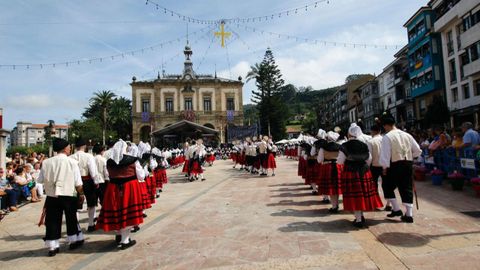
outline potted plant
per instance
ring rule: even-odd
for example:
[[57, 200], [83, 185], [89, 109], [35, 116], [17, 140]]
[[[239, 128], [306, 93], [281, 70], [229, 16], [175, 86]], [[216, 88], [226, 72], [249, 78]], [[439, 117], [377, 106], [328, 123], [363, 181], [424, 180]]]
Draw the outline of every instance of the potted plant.
[[474, 190], [475, 190], [477, 197], [480, 197], [480, 177], [476, 177], [478, 178], [472, 178], [470, 181], [472, 185]]
[[465, 181], [465, 177], [463, 174], [456, 171], [452, 172], [454, 173], [448, 175], [448, 179], [450, 180], [450, 184], [452, 185], [452, 189], [455, 190], [460, 191], [458, 190], [463, 190], [464, 183]]
[[443, 180], [444, 176], [444, 172], [442, 170], [438, 169], [435, 166], [434, 170], [431, 171], [432, 184], [435, 185], [439, 186], [442, 185]]
[[427, 169], [423, 166], [414, 165], [414, 179], [417, 181], [425, 181], [426, 179], [426, 175]]

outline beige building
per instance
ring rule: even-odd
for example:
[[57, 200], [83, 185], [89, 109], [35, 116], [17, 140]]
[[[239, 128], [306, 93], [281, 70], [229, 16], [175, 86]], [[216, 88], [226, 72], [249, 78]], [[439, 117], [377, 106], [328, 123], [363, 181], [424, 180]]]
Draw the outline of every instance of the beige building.
[[[19, 121], [16, 125], [11, 132], [11, 146], [31, 146], [33, 145], [45, 143], [45, 128], [49, 125], [45, 124], [32, 124], [31, 122]], [[68, 130], [69, 126], [64, 124], [58, 125], [58, 123], [55, 127], [55, 134], [52, 134], [53, 137], [68, 139]]]
[[220, 78], [215, 75], [201, 75], [194, 72], [191, 58], [192, 51], [188, 44], [184, 49], [185, 59], [183, 74], [158, 76], [157, 79], [146, 81], [137, 81], [134, 76], [132, 84], [133, 142], [144, 141], [150, 141], [153, 135], [156, 145], [164, 145], [177, 143], [188, 137], [202, 137], [224, 143], [228, 125], [234, 125], [239, 126], [243, 125], [243, 84], [242, 79], [232, 80]]

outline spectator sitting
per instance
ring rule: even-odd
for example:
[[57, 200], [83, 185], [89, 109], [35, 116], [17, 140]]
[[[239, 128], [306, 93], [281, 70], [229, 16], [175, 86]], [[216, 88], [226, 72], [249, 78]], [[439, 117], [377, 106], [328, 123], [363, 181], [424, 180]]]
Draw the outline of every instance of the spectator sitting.
[[464, 132], [463, 139], [463, 143], [462, 148], [467, 148], [478, 149], [478, 148], [480, 144], [480, 136], [477, 131], [473, 130], [473, 124], [470, 122], [464, 122], [461, 127], [463, 132]]
[[32, 177], [36, 184], [38, 194], [38, 198], [40, 199], [43, 197], [44, 193], [44, 189], [43, 184], [38, 183], [37, 180], [40, 174], [40, 169], [41, 165], [40, 162], [36, 162], [34, 165], [34, 169], [32, 171]]
[[19, 166], [15, 172], [14, 182], [16, 186], [17, 190], [18, 190], [22, 191], [24, 195], [27, 199], [27, 201], [30, 194], [31, 196], [31, 202], [38, 202], [40, 201], [37, 196], [37, 188], [35, 187], [35, 183], [32, 179], [32, 181], [28, 181], [26, 177], [26, 173], [24, 167], [25, 166]]
[[10, 185], [9, 181], [4, 177], [5, 173], [3, 168], [0, 168], [0, 200], [1, 210], [4, 215], [7, 211], [7, 207], [9, 211], [16, 211], [18, 210], [17, 206], [18, 194]]

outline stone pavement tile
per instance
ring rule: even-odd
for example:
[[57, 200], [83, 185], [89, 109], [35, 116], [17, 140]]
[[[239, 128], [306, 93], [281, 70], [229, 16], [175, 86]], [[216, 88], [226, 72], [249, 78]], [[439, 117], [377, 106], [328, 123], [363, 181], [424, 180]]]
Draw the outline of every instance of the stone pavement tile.
[[319, 255], [327, 253], [327, 252], [329, 248], [329, 244], [327, 240], [310, 240], [308, 241], [299, 241], [300, 253], [302, 256], [305, 255]]

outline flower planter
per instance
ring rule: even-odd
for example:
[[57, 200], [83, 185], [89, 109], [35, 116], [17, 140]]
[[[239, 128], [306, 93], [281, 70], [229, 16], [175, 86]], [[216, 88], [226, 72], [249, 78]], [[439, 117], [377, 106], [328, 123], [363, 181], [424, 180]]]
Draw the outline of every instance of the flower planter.
[[432, 184], [437, 186], [441, 186], [443, 181], [444, 176], [444, 172], [440, 170], [436, 169], [433, 169], [431, 173]]
[[414, 175], [414, 179], [417, 181], [425, 181], [426, 179], [426, 171], [427, 171], [425, 167], [423, 167], [419, 166], [415, 168]]
[[455, 172], [447, 176], [450, 181], [451, 186], [452, 184], [452, 189], [458, 191], [463, 190], [465, 179], [464, 175], [460, 173], [456, 172]]
[[473, 186], [474, 191], [475, 190], [477, 198], [478, 197], [480, 197], [480, 185], [477, 185]]

